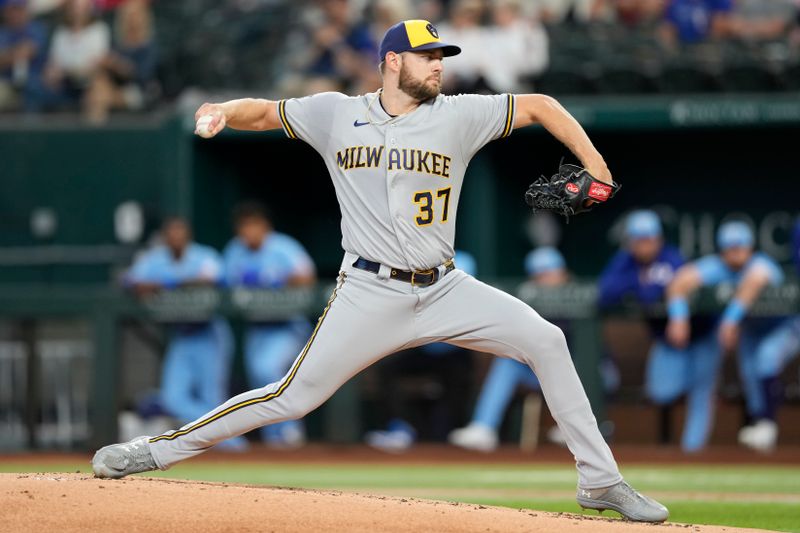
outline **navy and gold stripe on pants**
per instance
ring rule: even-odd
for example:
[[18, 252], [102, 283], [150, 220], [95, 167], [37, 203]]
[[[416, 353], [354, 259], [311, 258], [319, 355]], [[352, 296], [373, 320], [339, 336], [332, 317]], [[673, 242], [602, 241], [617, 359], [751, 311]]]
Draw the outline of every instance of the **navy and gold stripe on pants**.
[[170, 441], [190, 433], [241, 409], [250, 406], [267, 402], [282, 395], [296, 376], [299, 368], [306, 358], [321, 326], [346, 278], [346, 274], [342, 272], [339, 282], [334, 290], [307, 343], [291, 369], [277, 390], [262, 396], [240, 402], [182, 429], [166, 434], [154, 437], [148, 441], [152, 444], [161, 441]]
[[285, 109], [286, 100], [280, 100], [278, 103], [278, 113], [279, 119], [287, 136], [293, 139], [297, 139], [296, 135], [288, 120]]

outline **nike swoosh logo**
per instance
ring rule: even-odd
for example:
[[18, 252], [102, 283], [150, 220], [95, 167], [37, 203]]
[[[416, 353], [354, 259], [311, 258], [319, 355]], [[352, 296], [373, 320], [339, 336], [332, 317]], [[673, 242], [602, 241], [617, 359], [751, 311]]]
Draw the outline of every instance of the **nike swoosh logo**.
[[367, 125], [370, 123], [368, 122], [358, 122], [358, 120], [355, 120], [353, 124], [355, 126], [353, 127], [358, 127], [362, 126]]

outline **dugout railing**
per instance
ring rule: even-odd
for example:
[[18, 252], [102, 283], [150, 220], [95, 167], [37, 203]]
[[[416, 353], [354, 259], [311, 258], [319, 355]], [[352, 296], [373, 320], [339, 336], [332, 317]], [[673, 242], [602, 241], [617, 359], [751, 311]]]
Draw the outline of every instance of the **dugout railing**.
[[[315, 288], [272, 291], [188, 289], [159, 294], [149, 298], [138, 299], [117, 288], [105, 286], [3, 286], [0, 290], [0, 319], [21, 323], [19, 338], [0, 342], [0, 377], [5, 385], [0, 398], [0, 423], [29, 449], [73, 442], [93, 447], [117, 440], [120, 381], [119, 338], [123, 322], [133, 318], [162, 324], [201, 321], [218, 314], [240, 321], [277, 320], [303, 314], [314, 318], [324, 306], [333, 285], [329, 283], [320, 283]], [[599, 420], [604, 419], [605, 408], [598, 363], [602, 354], [601, 315], [596, 305], [597, 289], [594, 282], [575, 282], [560, 288], [544, 288], [512, 281], [495, 281], [494, 285], [518, 296], [548, 319], [569, 320], [575, 363]], [[358, 430], [351, 414], [359, 410], [357, 389], [350, 382], [329, 400], [323, 430], [325, 440], [351, 442], [358, 440]], [[785, 316], [800, 312], [800, 285], [794, 282], [765, 290], [750, 313], [756, 316]], [[88, 319], [91, 333], [85, 343], [45, 341], [36, 338], [32, 325], [40, 319]], [[691, 304], [695, 313], [717, 314], [732, 296], [733, 287], [721, 286], [700, 292]], [[664, 315], [663, 304], [644, 309], [631, 303], [603, 312], [632, 318]], [[91, 377], [85, 384], [81, 382], [81, 373], [74, 370], [76, 363]], [[49, 421], [50, 434], [42, 425]], [[25, 438], [20, 432], [20, 426], [24, 427]]]

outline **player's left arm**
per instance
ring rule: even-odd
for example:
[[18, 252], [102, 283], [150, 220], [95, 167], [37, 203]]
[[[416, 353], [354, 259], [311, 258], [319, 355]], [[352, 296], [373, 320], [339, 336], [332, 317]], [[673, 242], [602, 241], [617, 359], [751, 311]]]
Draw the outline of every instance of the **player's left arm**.
[[519, 128], [534, 124], [540, 124], [551, 134], [568, 147], [573, 154], [580, 160], [584, 168], [598, 180], [608, 183], [614, 183], [611, 174], [603, 157], [597, 150], [580, 124], [557, 100], [549, 96], [541, 94], [523, 94], [514, 96], [516, 109], [513, 128]]
[[766, 266], [754, 265], [744, 276], [741, 280], [734, 296], [723, 311], [719, 331], [719, 341], [723, 349], [730, 352], [737, 347], [740, 335], [740, 324], [749, 310], [765, 288], [774, 280], [770, 271]]

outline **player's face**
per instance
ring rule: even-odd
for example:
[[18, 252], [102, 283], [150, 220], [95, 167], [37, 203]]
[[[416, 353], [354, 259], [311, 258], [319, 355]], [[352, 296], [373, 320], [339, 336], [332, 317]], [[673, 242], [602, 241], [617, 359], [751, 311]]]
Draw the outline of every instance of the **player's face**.
[[187, 224], [181, 220], [174, 220], [167, 223], [163, 229], [163, 238], [166, 245], [177, 255], [181, 254], [189, 243], [191, 238], [191, 233]]
[[753, 253], [753, 248], [742, 246], [735, 246], [725, 250], [720, 254], [723, 261], [732, 271], [740, 271], [750, 259]]
[[629, 242], [628, 247], [630, 252], [638, 263], [647, 265], [654, 262], [660, 252], [663, 245], [662, 239], [658, 237], [648, 237], [646, 238], [641, 238], [633, 239]]
[[247, 217], [237, 223], [237, 235], [248, 248], [255, 249], [259, 248], [270, 229], [269, 223], [261, 217]]
[[402, 60], [398, 84], [398, 88], [416, 100], [422, 101], [437, 97], [441, 91], [443, 67], [443, 53], [440, 49], [420, 52], [405, 52], [401, 54]]
[[557, 269], [544, 272], [533, 276], [532, 280], [538, 285], [552, 287], [563, 285], [568, 282], [568, 275], [565, 269]]

